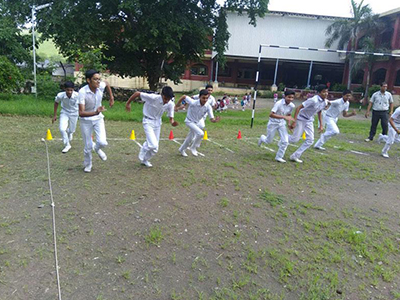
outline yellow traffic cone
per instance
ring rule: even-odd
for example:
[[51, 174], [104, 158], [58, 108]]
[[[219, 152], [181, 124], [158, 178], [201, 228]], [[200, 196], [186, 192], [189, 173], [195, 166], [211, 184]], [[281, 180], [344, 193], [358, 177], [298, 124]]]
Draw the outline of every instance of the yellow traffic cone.
[[52, 136], [50, 129], [48, 129], [47, 132], [46, 136], [46, 140], [52, 140], [53, 139]]
[[204, 135], [203, 140], [208, 140], [208, 138], [207, 131], [205, 131]]
[[306, 139], [306, 135], [304, 131], [302, 136], [303, 140], [305, 140]]
[[133, 129], [130, 136], [130, 140], [135, 140], [136, 139], [134, 130]]

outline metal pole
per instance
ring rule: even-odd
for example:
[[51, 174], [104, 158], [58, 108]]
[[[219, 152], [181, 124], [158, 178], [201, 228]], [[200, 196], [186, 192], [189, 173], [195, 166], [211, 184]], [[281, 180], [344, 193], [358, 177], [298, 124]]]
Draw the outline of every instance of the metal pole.
[[35, 41], [35, 6], [33, 6], [32, 9], [32, 34], [33, 52], [33, 60], [34, 86], [34, 90], [35, 96], [37, 99], [37, 88], [36, 69], [36, 60]]
[[255, 92], [254, 91], [253, 106], [252, 111], [251, 128], [252, 128], [254, 123], [255, 107], [256, 100], [257, 96], [257, 92], [259, 81], [259, 75], [261, 63], [261, 53], [262, 47], [260, 44], [259, 50], [258, 63], [257, 68], [256, 79], [256, 83], [254, 88]]
[[311, 75], [312, 71], [313, 61], [311, 61], [309, 69], [307, 84], [308, 89], [310, 87], [310, 83]]
[[216, 83], [219, 81], [217, 80], [218, 74], [218, 60], [216, 63], [215, 78], [214, 82]]
[[273, 85], [277, 86], [276, 85], [276, 81], [277, 75], [278, 70], [279, 58], [277, 58], [276, 63], [275, 69], [274, 80]]

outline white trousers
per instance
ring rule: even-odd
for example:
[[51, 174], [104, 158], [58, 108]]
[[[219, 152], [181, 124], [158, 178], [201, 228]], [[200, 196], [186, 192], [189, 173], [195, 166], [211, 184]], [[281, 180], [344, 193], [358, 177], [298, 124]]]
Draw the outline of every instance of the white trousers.
[[191, 122], [185, 122], [186, 125], [190, 130], [185, 140], [179, 149], [184, 150], [191, 145], [191, 148], [195, 149], [199, 147], [201, 143], [202, 138], [204, 137], [204, 133], [201, 127], [199, 127], [203, 124], [198, 125], [201, 121], [197, 123]]
[[296, 158], [300, 158], [304, 151], [306, 150], [313, 144], [314, 140], [314, 130], [313, 121], [307, 121], [297, 120], [296, 122], [296, 126], [292, 135], [289, 136], [289, 142], [291, 143], [295, 143], [299, 141], [301, 139], [303, 132], [305, 132], [306, 138], [304, 142], [291, 156], [291, 157]]
[[332, 137], [339, 134], [341, 132], [340, 131], [337, 125], [337, 118], [333, 118], [326, 116], [325, 115], [324, 121], [325, 119], [326, 128], [325, 132], [321, 135], [319, 139], [314, 146], [315, 147], [321, 147]]
[[143, 127], [146, 135], [146, 140], [143, 145], [139, 153], [139, 160], [142, 161], [147, 161], [151, 159], [158, 151], [159, 146], [160, 132], [161, 126], [155, 124], [151, 122], [143, 123]]
[[[386, 143], [382, 150], [382, 153], [387, 153], [390, 149], [391, 145], [395, 142], [397, 142], [399, 138], [399, 134], [395, 131], [391, 125], [389, 125], [389, 131], [387, 136]], [[400, 124], [395, 124], [397, 125], [396, 128], [399, 129], [400, 129]]]
[[[96, 120], [87, 120], [80, 118], [80, 124], [82, 135], [84, 146], [84, 167], [91, 166], [92, 164], [92, 151], [95, 150], [96, 152], [100, 149], [106, 147], [108, 144], [106, 140], [106, 135], [104, 119], [103, 118]], [[93, 144], [92, 135], [94, 131], [96, 141], [96, 145], [93, 150]]]
[[283, 123], [268, 123], [267, 128], [267, 134], [265, 138], [261, 138], [262, 142], [267, 143], [272, 143], [273, 140], [277, 130], [280, 136], [280, 140], [278, 144], [278, 150], [275, 159], [283, 159], [283, 157], [285, 153], [289, 143], [288, 140], [289, 140], [289, 136], [286, 127], [286, 122], [281, 122]]
[[78, 117], [78, 115], [70, 115], [66, 113], [60, 113], [59, 122], [59, 128], [62, 138], [62, 140], [65, 146], [66, 146], [70, 143], [68, 135], [74, 133], [76, 129]]

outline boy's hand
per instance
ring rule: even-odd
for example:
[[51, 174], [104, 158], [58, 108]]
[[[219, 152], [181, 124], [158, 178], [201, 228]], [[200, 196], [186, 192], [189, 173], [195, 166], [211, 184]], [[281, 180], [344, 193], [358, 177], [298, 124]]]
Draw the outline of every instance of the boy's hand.
[[170, 124], [174, 127], [175, 127], [179, 125], [180, 124], [176, 121], [175, 121]]
[[321, 133], [324, 131], [324, 127], [322, 125], [318, 127], [320, 128], [318, 129], [320, 134]]
[[285, 116], [284, 119], [289, 122], [293, 122], [294, 120], [292, 116]]
[[126, 111], [131, 112], [131, 104], [129, 103], [130, 104], [127, 103], [125, 107], [126, 109]]
[[97, 113], [97, 114], [101, 114], [99, 113], [106, 111], [105, 107], [103, 106], [99, 106], [101, 107], [98, 107], [97, 111], [96, 109]]
[[110, 108], [112, 108], [114, 104], [114, 97], [110, 97], [109, 104]]
[[57, 120], [57, 116], [54, 116], [52, 119], [52, 124]]

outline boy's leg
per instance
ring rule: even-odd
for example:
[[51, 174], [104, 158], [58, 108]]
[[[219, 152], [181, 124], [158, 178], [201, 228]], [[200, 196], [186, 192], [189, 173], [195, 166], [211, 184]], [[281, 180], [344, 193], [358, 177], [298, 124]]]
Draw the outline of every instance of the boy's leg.
[[305, 123], [304, 121], [297, 120], [296, 125], [296, 126], [293, 131], [293, 134], [289, 136], [289, 143], [297, 143], [300, 139], [304, 131]]
[[92, 164], [92, 149], [93, 151], [92, 133], [93, 129], [91, 121], [82, 121], [81, 119], [80, 124], [81, 130], [84, 147], [84, 165], [85, 169], [87, 167], [91, 168]]
[[314, 140], [314, 130], [313, 121], [309, 121], [307, 122], [299, 121], [303, 123], [304, 123], [304, 129], [306, 136], [306, 138], [304, 142], [291, 156], [291, 158], [295, 158], [299, 159], [304, 152], [306, 150], [313, 144]]
[[389, 113], [387, 112], [382, 112], [381, 115], [381, 119], [382, 135], [386, 135], [388, 134], [389, 120]]
[[286, 124], [282, 124], [278, 129], [279, 134], [280, 136], [280, 140], [278, 144], [279, 148], [276, 155], [275, 159], [278, 160], [283, 160], [283, 158], [289, 143], [289, 136], [286, 128]]
[[69, 119], [67, 114], [61, 113], [60, 115], [60, 119], [59, 128], [62, 138], [62, 139], [64, 146], [65, 146], [69, 145], [68, 132], [67, 134], [68, 123], [68, 119]]
[[204, 133], [203, 130], [200, 129], [197, 124], [193, 123], [187, 123], [187, 125], [193, 133], [194, 135], [194, 139], [191, 148], [192, 152], [197, 148], [200, 146], [202, 138], [204, 137]]
[[388, 137], [386, 141], [386, 143], [382, 150], [382, 156], [387, 157], [388, 157], [388, 151], [389, 151], [391, 146], [394, 142], [396, 137], [396, 132], [391, 126], [389, 129]]
[[160, 126], [156, 126], [151, 123], [147, 123], [143, 125], [146, 135], [146, 141], [143, 145], [141, 153], [139, 153], [139, 159], [141, 159], [141, 161], [147, 161], [150, 159], [158, 152], [159, 144]]
[[314, 146], [314, 148], [319, 148], [323, 146], [330, 138], [340, 133], [339, 129], [334, 118], [326, 117], [325, 120], [326, 125], [326, 129], [324, 133], [322, 134], [321, 134], [320, 138], [316, 143]]
[[68, 135], [68, 136], [70, 143], [72, 140], [73, 134], [75, 133], [77, 124], [78, 116], [79, 115], [72, 115], [70, 116], [69, 117]]
[[189, 129], [189, 133], [188, 134], [182, 145], [180, 146], [179, 150], [180, 152], [185, 151], [188, 146], [189, 148], [190, 143], [194, 140], [194, 136], [195, 136], [193, 131], [192, 130], [188, 125], [189, 121], [186, 125]]
[[106, 155], [101, 149], [107, 146], [108, 144], [106, 139], [106, 135], [104, 119], [101, 119], [93, 121], [93, 127], [96, 139], [96, 143], [94, 149], [94, 150], [99, 156], [103, 161], [107, 160], [107, 156]]
[[279, 126], [279, 124], [276, 124], [268, 123], [267, 128], [267, 135], [261, 135], [260, 140], [264, 143], [268, 143], [266, 144], [272, 143], [274, 137], [277, 130], [278, 130]]
[[371, 126], [369, 136], [369, 140], [371, 140], [372, 141], [376, 133], [376, 129], [380, 118], [379, 117], [379, 113], [373, 110], [372, 111], [372, 115]]

